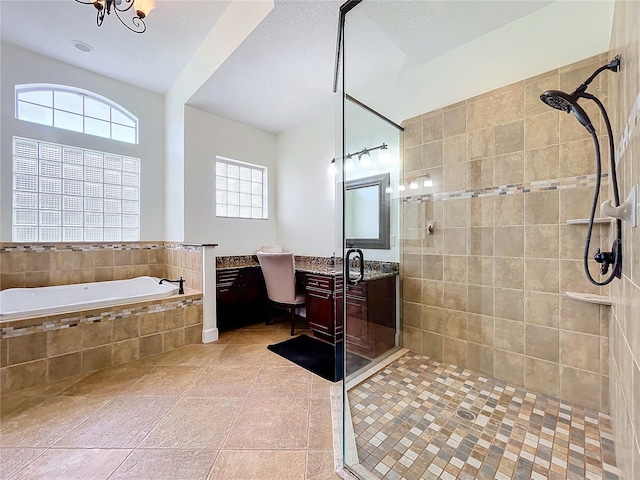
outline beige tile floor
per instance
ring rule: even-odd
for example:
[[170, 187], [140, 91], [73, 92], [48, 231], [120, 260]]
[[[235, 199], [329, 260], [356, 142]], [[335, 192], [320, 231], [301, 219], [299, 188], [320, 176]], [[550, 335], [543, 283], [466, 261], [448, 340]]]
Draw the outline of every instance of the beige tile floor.
[[174, 351], [46, 386], [13, 393], [1, 398], [0, 445], [0, 479], [24, 480], [29, 479], [63, 480], [86, 479], [195, 480], [200, 479], [241, 480], [335, 480], [339, 478], [334, 474], [329, 389], [332, 384], [267, 350], [266, 345], [290, 338], [287, 321], [268, 326], [260, 324], [221, 334], [220, 341], [211, 344], [186, 346]]

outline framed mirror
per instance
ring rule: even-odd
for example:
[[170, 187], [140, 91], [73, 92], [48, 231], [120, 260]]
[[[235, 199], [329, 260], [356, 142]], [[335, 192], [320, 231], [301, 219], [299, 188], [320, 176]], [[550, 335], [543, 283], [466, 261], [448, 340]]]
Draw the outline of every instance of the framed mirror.
[[345, 191], [344, 208], [345, 234], [347, 247], [352, 248], [379, 249], [390, 249], [390, 198], [386, 191], [390, 184], [390, 173], [378, 175], [347, 181]]

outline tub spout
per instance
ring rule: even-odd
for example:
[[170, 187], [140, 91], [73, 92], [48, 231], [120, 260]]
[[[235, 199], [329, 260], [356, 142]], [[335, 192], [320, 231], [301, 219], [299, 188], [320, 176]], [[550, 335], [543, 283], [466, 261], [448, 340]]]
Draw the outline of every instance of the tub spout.
[[164, 280], [165, 281], [173, 283], [179, 283], [179, 289], [178, 294], [184, 294], [184, 286], [185, 280], [181, 277], [177, 280], [172, 280], [165, 278], [161, 279], [158, 284], [162, 284]]

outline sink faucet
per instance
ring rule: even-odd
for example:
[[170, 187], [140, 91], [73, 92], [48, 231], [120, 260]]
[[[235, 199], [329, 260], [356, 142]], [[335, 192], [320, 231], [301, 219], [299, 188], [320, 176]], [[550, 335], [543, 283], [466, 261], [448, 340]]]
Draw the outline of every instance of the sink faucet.
[[179, 289], [178, 294], [184, 294], [184, 286], [185, 280], [181, 277], [177, 280], [172, 280], [165, 278], [161, 279], [158, 284], [162, 284], [164, 280], [165, 281], [173, 283], [179, 283]]

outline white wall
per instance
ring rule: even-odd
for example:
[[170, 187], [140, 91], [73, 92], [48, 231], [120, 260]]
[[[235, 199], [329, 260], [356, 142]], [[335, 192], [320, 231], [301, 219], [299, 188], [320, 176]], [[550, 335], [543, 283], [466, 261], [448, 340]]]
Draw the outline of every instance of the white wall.
[[329, 110], [317, 118], [277, 136], [278, 175], [277, 182], [277, 243], [299, 255], [320, 256], [331, 256], [335, 249], [335, 178], [327, 174], [330, 161], [335, 155], [333, 111]]
[[[185, 106], [184, 197], [185, 219], [185, 241], [192, 243], [219, 243], [215, 255], [242, 255], [254, 253], [262, 245], [271, 245], [276, 243], [276, 200], [276, 186], [279, 178], [276, 172], [276, 136], [270, 133], [216, 116], [191, 106]], [[269, 218], [265, 220], [226, 218], [218, 218], [215, 214], [215, 156], [220, 156], [268, 167], [269, 190]]]
[[[164, 145], [162, 140], [164, 136], [164, 108], [162, 96], [48, 58], [3, 42], [0, 46], [0, 66], [1, 76], [0, 111], [2, 127], [0, 141], [0, 241], [11, 242], [12, 204], [12, 136], [19, 136], [141, 158], [141, 217], [140, 234], [141, 240], [162, 240], [164, 235]], [[15, 119], [15, 85], [24, 83], [49, 83], [73, 86], [97, 93], [121, 105], [139, 118], [139, 144], [134, 145], [61, 129], [39, 125]]]

